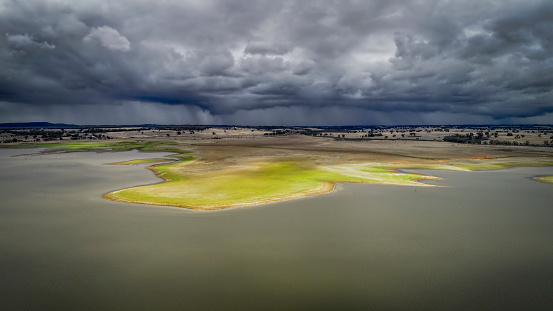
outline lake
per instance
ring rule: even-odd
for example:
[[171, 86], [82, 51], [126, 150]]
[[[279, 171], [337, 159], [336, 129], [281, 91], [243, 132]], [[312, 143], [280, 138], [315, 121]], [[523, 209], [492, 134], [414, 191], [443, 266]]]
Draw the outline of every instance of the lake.
[[38, 150], [0, 149], [0, 310], [196, 310], [200, 309], [433, 310], [552, 310], [553, 303], [553, 185], [530, 180], [535, 175], [553, 175], [553, 168], [520, 168], [482, 172], [414, 171], [439, 177], [443, 180], [427, 182], [441, 187], [420, 187], [356, 184], [338, 184], [334, 192], [296, 200], [210, 212], [108, 201], [100, 196], [113, 190], [161, 181], [144, 165], [110, 166], [105, 163], [160, 156], [135, 151], [116, 153], [79, 153], [27, 155]]

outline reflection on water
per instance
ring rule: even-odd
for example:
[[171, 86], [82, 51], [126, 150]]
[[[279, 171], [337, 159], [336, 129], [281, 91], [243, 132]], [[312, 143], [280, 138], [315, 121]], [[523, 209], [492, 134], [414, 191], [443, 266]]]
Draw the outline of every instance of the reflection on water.
[[4, 310], [53, 309], [262, 309], [292, 309], [479, 310], [549, 310], [553, 304], [553, 209], [551, 204], [553, 185], [532, 181], [527, 177], [553, 173], [553, 168], [525, 168], [484, 172], [416, 171], [444, 178], [434, 183], [445, 187], [407, 187], [378, 185], [340, 184], [333, 193], [297, 200], [215, 212], [204, 212], [107, 201], [100, 195], [115, 189], [159, 181], [152, 172], [141, 168], [146, 166], [107, 166], [102, 164], [152, 155], [133, 152], [96, 154], [81, 153], [9, 157], [22, 151], [0, 150], [0, 248], [0, 308]]

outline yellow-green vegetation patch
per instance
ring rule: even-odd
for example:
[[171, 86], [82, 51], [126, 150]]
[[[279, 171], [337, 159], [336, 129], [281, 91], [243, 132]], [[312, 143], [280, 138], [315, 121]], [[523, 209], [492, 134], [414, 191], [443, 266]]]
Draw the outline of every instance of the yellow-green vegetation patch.
[[[159, 141], [131, 141], [129, 142], [104, 142], [100, 143], [96, 142], [68, 142], [56, 143], [34, 144], [26, 144], [18, 145], [24, 148], [35, 148], [37, 147], [50, 148], [50, 151], [59, 151], [74, 152], [78, 151], [95, 152], [117, 152], [133, 150], [139, 150], [145, 152], [160, 152], [175, 153], [167, 156], [183, 161], [188, 161], [194, 158], [188, 155], [192, 151], [183, 150], [173, 142]], [[169, 159], [159, 159], [140, 159], [117, 163], [113, 164], [133, 164], [146, 163], [165, 162]]]
[[371, 172], [369, 167], [364, 166], [316, 167], [307, 161], [297, 160], [258, 163], [244, 168], [201, 174], [186, 174], [186, 162], [180, 162], [158, 165], [152, 168], [157, 175], [165, 179], [163, 183], [120, 190], [107, 194], [105, 198], [121, 201], [160, 205], [166, 205], [202, 209], [214, 209], [233, 206], [239, 206], [274, 201], [330, 191], [335, 183], [342, 182], [369, 183], [383, 183], [403, 185], [423, 185], [415, 181], [425, 177], [420, 175], [399, 173], [377, 168]]
[[553, 183], [553, 176], [541, 176], [537, 177], [534, 177], [535, 180], [551, 183]]
[[8, 145], [2, 147], [11, 148], [54, 148], [60, 150], [74, 151], [81, 150], [92, 150], [101, 148], [106, 145], [106, 143], [86, 142], [63, 142], [61, 143], [52, 143], [28, 144]]
[[154, 163], [167, 162], [172, 160], [165, 158], [151, 158], [149, 159], [140, 159], [125, 161], [121, 162], [109, 163], [111, 165], [124, 165], [143, 164]]
[[540, 159], [530, 159], [532, 160], [521, 158], [506, 158], [502, 159], [489, 160], [487, 159], [482, 160], [478, 159], [465, 159], [453, 161], [448, 161], [446, 166], [455, 167], [459, 169], [472, 171], [504, 169], [516, 167], [538, 167], [553, 166], [553, 161]]
[[417, 182], [422, 179], [437, 179], [436, 177], [405, 173], [397, 171], [395, 167], [388, 165], [376, 164], [378, 165], [366, 164], [346, 164], [342, 165], [326, 166], [320, 168], [327, 171], [346, 176], [359, 179], [353, 182], [399, 185], [413, 185], [420, 186], [424, 184]]
[[25, 144], [17, 145], [17, 147], [24, 148], [35, 148], [39, 147], [48, 148], [52, 148], [52, 150], [71, 151], [110, 151], [114, 152], [134, 150], [134, 149], [146, 152], [170, 152], [182, 154], [190, 152], [188, 151], [183, 151], [176, 146], [174, 142], [166, 141], [127, 141], [125, 142], [64, 142], [54, 143], [32, 144]]

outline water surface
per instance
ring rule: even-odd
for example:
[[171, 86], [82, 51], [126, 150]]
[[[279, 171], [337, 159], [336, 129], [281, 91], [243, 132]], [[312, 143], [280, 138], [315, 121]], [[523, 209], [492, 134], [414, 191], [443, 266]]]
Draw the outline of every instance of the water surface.
[[160, 181], [145, 165], [109, 166], [103, 163], [153, 157], [136, 151], [117, 153], [81, 153], [11, 156], [25, 151], [0, 149], [0, 275], [0, 310], [52, 309], [107, 310], [130, 309], [147, 310], [250, 309], [495, 310], [551, 310], [553, 300], [553, 185], [530, 180], [531, 175], [553, 174], [553, 168], [521, 168], [481, 172], [416, 171], [444, 178], [433, 183], [442, 187], [419, 187], [353, 184], [339, 184], [334, 192], [302, 199], [244, 208], [210, 212], [115, 202], [102, 199], [100, 195], [117, 189]]

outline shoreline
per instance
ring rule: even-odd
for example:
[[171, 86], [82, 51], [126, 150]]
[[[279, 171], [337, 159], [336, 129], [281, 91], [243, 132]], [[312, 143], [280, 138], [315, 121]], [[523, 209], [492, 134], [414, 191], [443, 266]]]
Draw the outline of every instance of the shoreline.
[[[410, 184], [375, 182], [365, 181], [367, 182], [327, 182], [323, 182], [320, 186], [315, 189], [311, 189], [307, 191], [286, 196], [255, 200], [242, 203], [218, 205], [206, 206], [199, 206], [183, 204], [166, 203], [160, 202], [135, 200], [127, 199], [116, 196], [117, 192], [145, 186], [156, 185], [173, 182], [163, 176], [154, 168], [158, 165], [164, 164], [155, 164], [144, 168], [154, 172], [155, 176], [162, 180], [159, 182], [145, 185], [141, 185], [115, 190], [102, 195], [102, 198], [113, 201], [119, 202], [161, 206], [168, 206], [193, 210], [211, 211], [242, 207], [253, 206], [284, 201], [298, 199], [329, 193], [335, 190], [336, 184], [341, 183], [377, 184], [401, 186], [422, 187], [440, 187], [439, 185], [427, 184], [420, 181], [425, 180], [439, 180], [440, 178], [428, 175], [418, 174], [421, 177], [410, 179], [418, 184]], [[401, 171], [401, 168], [394, 168], [393, 170]]]
[[[360, 183], [440, 187], [438, 185], [421, 182], [440, 178], [427, 175], [409, 173], [408, 171], [420, 169], [470, 171], [505, 169], [513, 167], [538, 166], [553, 166], [550, 152], [531, 150], [515, 153], [495, 148], [484, 153], [482, 146], [467, 146], [462, 151], [449, 149], [444, 143], [411, 143], [398, 149], [396, 144], [369, 145], [362, 143], [323, 140], [309, 137], [295, 136], [288, 139], [270, 138], [253, 141], [204, 141], [200, 143], [193, 141], [118, 141], [102, 143], [74, 143], [39, 146], [30, 146], [24, 150], [39, 148], [38, 154], [73, 152], [90, 152], [97, 153], [136, 150], [140, 152], [167, 153], [162, 156], [154, 155], [150, 158], [135, 159], [103, 164], [114, 165], [154, 164], [142, 168], [150, 169], [161, 181], [116, 190], [100, 195], [105, 199], [120, 202], [203, 210], [215, 210], [258, 205], [302, 198], [332, 192], [337, 183]], [[117, 196], [121, 191], [129, 191], [123, 196]]]
[[549, 184], [553, 184], [553, 175], [542, 175], [538, 176], [535, 176], [531, 177], [531, 179], [536, 181]]
[[[253, 206], [290, 200], [305, 198], [311, 196], [329, 193], [334, 191], [336, 184], [327, 183], [319, 190], [307, 193], [297, 194], [292, 196], [249, 202], [241, 204], [235, 204], [219, 206], [202, 207], [200, 206], [183, 205], [170, 204], [158, 202], [136, 201], [118, 198], [110, 195], [123, 190], [135, 188], [133, 187], [113, 191], [102, 195], [103, 198], [109, 200], [119, 202], [139, 204], [161, 206], [175, 207], [189, 210], [210, 211], [223, 210], [233, 208]], [[155, 184], [165, 183], [165, 181], [160, 182]]]
[[[102, 198], [109, 200], [118, 202], [139, 204], [170, 207], [183, 208], [188, 210], [209, 211], [223, 210], [242, 207], [248, 207], [290, 200], [295, 200], [312, 196], [334, 192], [337, 184], [372, 184], [398, 186], [421, 187], [444, 187], [439, 185], [429, 184], [421, 182], [425, 180], [441, 180], [441, 178], [428, 175], [418, 174], [422, 177], [412, 180], [418, 183], [417, 185], [413, 184], [397, 184], [370, 182], [325, 182], [319, 187], [306, 192], [294, 194], [295, 195], [260, 200], [234, 204], [206, 206], [197, 206], [182, 204], [171, 204], [159, 202], [122, 199], [113, 195], [120, 191], [144, 186], [164, 184], [171, 181], [159, 175], [154, 169], [155, 165], [144, 167], [153, 172], [162, 181], [155, 183], [134, 186], [127, 188], [120, 189], [103, 194]], [[553, 182], [537, 179], [540, 177], [553, 177], [553, 176], [534, 176], [529, 179], [543, 183], [550, 184]], [[481, 171], [503, 170], [507, 170], [526, 166], [512, 166], [514, 167], [498, 168]], [[401, 172], [404, 170], [418, 170], [411, 168], [403, 168], [399, 167], [393, 169]], [[448, 169], [438, 168], [424, 168], [424, 170], [435, 170], [439, 171]], [[470, 170], [452, 170], [450, 171], [469, 172], [475, 172]]]

